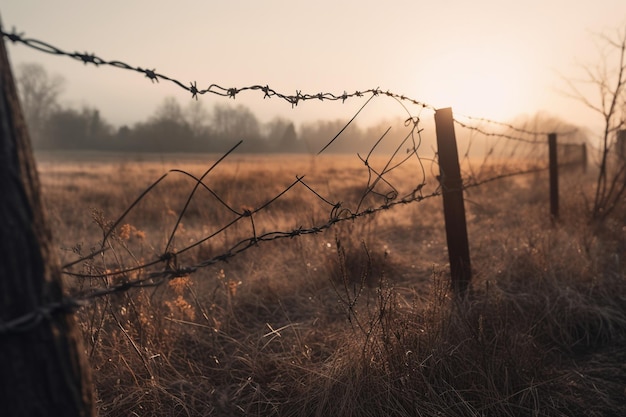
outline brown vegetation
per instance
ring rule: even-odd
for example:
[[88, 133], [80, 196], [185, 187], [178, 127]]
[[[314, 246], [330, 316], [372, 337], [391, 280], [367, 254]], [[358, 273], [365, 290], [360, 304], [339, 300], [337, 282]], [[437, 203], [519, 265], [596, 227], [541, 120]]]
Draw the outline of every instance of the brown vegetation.
[[[136, 289], [99, 299], [78, 312], [96, 384], [99, 411], [101, 416], [249, 416], [515, 416], [626, 415], [624, 349], [626, 338], [626, 217], [618, 210], [601, 231], [586, 226], [580, 190], [587, 180], [578, 176], [562, 184], [562, 221], [553, 227], [548, 216], [547, 180], [543, 173], [491, 182], [468, 190], [466, 197], [474, 282], [468, 300], [458, 301], [448, 292], [446, 247], [439, 199], [433, 198], [344, 224], [320, 234], [260, 244], [228, 261], [154, 288]], [[99, 246], [104, 227], [119, 216], [149, 184], [173, 166], [197, 173], [207, 168], [208, 161], [59, 161], [41, 156], [39, 165], [44, 193], [63, 262], [69, 262]], [[311, 183], [338, 199], [358, 198], [364, 172], [335, 156], [324, 162], [305, 157], [255, 157], [231, 157], [206, 181], [233, 207], [257, 206], [293, 181], [296, 174], [309, 174]], [[96, 273], [122, 268], [160, 256], [193, 183], [174, 174], [151, 192], [119, 227], [107, 251], [84, 266], [84, 270]], [[302, 190], [294, 190], [255, 218], [257, 230], [290, 230], [328, 217], [328, 208]], [[200, 192], [185, 216], [173, 244], [179, 248], [202, 237], [230, 219], [228, 211]], [[177, 260], [192, 264], [215, 255], [251, 232], [248, 224], [234, 226]], [[85, 280], [67, 278], [72, 294], [89, 287], [103, 287], [134, 276]]]

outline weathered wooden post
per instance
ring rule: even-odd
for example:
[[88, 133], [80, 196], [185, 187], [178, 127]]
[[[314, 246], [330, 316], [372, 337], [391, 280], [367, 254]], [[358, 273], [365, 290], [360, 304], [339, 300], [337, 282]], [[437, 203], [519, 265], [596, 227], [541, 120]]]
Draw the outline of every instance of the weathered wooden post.
[[621, 159], [622, 161], [626, 160], [626, 129], [621, 129], [623, 130], [618, 130], [616, 134], [616, 142], [617, 154]]
[[51, 309], [52, 305], [62, 305], [61, 271], [51, 244], [51, 235], [44, 218], [38, 178], [30, 145], [30, 141], [18, 99], [15, 83], [11, 71], [4, 40], [0, 38], [0, 408], [2, 416], [91, 416], [95, 414], [90, 371], [83, 352], [80, 333], [73, 316], [60, 309]]
[[558, 177], [557, 143], [557, 133], [551, 133], [548, 135], [549, 153], [549, 175], [550, 197], [550, 213], [552, 221], [558, 220], [559, 215], [559, 200]]
[[587, 172], [588, 158], [587, 151], [587, 147], [586, 143], [582, 143], [581, 146], [582, 150], [581, 148], [582, 155], [581, 157], [582, 159], [581, 163], [582, 165], [582, 172], [585, 173]]
[[442, 187], [445, 224], [451, 274], [451, 286], [458, 295], [464, 295], [469, 286], [472, 277], [466, 219], [463, 195], [463, 185], [460, 170], [452, 109], [448, 108], [436, 109], [435, 116], [436, 131], [440, 172], [440, 183]]

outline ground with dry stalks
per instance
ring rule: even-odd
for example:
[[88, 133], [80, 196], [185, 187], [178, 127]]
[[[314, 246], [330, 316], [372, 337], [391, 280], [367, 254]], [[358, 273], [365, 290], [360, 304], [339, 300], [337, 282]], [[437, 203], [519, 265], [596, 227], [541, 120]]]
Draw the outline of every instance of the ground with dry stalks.
[[[466, 190], [466, 202], [474, 279], [468, 298], [460, 300], [448, 291], [447, 256], [440, 198], [432, 198], [341, 224], [321, 233], [262, 243], [232, 258], [155, 287], [135, 289], [100, 298], [78, 312], [95, 379], [99, 413], [103, 416], [565, 416], [626, 416], [626, 216], [622, 209], [602, 225], [586, 223], [584, 189], [593, 180], [575, 171], [562, 176], [562, 218], [554, 224], [548, 216], [547, 177], [542, 173], [496, 181]], [[150, 158], [38, 155], [46, 203], [62, 263], [69, 263], [99, 248], [108, 228], [147, 186], [172, 167], [200, 175], [216, 158], [157, 157]], [[121, 270], [159, 258], [169, 241], [170, 252], [188, 246], [232, 220], [232, 214], [208, 192], [197, 192], [173, 235], [172, 231], [193, 185], [189, 177], [171, 174], [134, 207], [111, 235], [104, 252], [67, 270], [92, 274], [97, 278], [67, 278], [68, 291], [73, 294], [138, 278], [142, 270], [107, 277], [106, 273]], [[330, 201], [358, 202], [368, 173], [343, 157], [336, 157], [236, 156], [223, 162], [205, 181], [231, 208], [254, 209], [303, 174]], [[328, 218], [329, 206], [302, 187], [283, 196], [254, 218], [254, 232], [305, 228]], [[252, 232], [251, 223], [237, 224], [174, 259], [180, 264], [194, 264], [217, 255]], [[409, 169], [396, 175], [410, 179], [417, 171]]]

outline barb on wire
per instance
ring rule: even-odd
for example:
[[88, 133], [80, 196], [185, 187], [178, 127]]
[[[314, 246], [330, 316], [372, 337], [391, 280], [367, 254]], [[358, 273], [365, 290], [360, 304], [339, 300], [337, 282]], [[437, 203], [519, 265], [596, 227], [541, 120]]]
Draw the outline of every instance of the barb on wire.
[[82, 300], [68, 297], [59, 302], [53, 302], [40, 306], [25, 314], [17, 318], [4, 322], [0, 321], [0, 336], [26, 332], [31, 330], [45, 319], [49, 319], [58, 314], [64, 314], [73, 313], [86, 303]]

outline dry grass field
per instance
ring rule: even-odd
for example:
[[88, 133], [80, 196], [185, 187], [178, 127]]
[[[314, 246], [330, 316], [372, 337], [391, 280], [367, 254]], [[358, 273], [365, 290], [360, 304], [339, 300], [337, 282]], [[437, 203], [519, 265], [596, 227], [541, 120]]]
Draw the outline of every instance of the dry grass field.
[[[586, 224], [583, 191], [594, 179], [576, 172], [562, 177], [561, 220], [554, 226], [549, 219], [547, 179], [544, 173], [499, 180], [467, 190], [466, 202], [474, 281], [468, 299], [460, 301], [450, 293], [441, 199], [436, 197], [342, 223], [320, 233], [260, 243], [234, 257], [155, 287], [137, 288], [97, 299], [81, 309], [78, 315], [84, 334], [84, 347], [92, 365], [101, 416], [626, 416], [626, 215], [623, 209], [601, 226]], [[204, 189], [198, 189], [172, 239], [172, 231], [195, 181], [174, 171], [141, 200], [119, 224], [100, 255], [66, 270], [100, 276], [96, 278], [67, 277], [67, 289], [72, 294], [141, 277], [142, 270], [109, 277], [103, 275], [158, 259], [166, 250], [175, 252], [216, 232], [237, 217], [231, 210], [255, 210], [292, 183], [298, 174], [327, 200], [354, 207], [367, 184], [367, 172], [355, 157], [255, 156], [231, 155], [206, 177], [205, 182], [226, 205]], [[154, 156], [148, 157], [37, 155], [43, 188], [60, 260], [64, 265], [100, 248], [105, 231], [148, 186], [175, 167], [200, 176], [217, 157]], [[180, 265], [197, 265], [227, 251], [241, 240], [268, 232], [308, 228], [327, 221], [331, 207], [300, 184], [263, 210], [238, 222], [174, 259]], [[408, 164], [396, 173], [395, 183], [411, 188], [421, 179], [421, 168]]]

